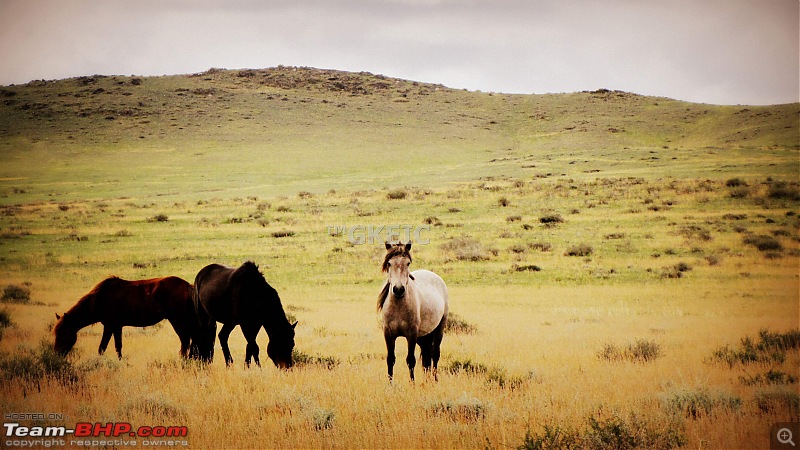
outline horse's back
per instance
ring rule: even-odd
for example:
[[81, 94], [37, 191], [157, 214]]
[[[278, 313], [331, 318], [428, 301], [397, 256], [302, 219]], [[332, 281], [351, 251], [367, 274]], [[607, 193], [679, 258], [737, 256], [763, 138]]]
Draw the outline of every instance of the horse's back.
[[426, 335], [436, 329], [449, 312], [449, 298], [446, 285], [443, 279], [438, 275], [433, 272], [422, 269], [411, 272], [414, 279], [415, 285], [418, 291], [420, 306], [420, 335]]

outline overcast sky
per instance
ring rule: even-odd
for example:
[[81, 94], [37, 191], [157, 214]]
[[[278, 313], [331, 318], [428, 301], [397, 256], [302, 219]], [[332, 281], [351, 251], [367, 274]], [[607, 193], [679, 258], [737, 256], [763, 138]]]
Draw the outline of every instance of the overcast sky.
[[290, 65], [368, 72], [474, 90], [514, 93], [554, 93], [606, 88], [713, 104], [768, 104], [800, 101], [800, 2], [796, 0], [261, 0], [0, 0], [0, 85], [19, 84], [36, 79], [54, 79], [95, 74], [118, 75], [153, 75], [195, 73], [211, 68], [261, 68]]

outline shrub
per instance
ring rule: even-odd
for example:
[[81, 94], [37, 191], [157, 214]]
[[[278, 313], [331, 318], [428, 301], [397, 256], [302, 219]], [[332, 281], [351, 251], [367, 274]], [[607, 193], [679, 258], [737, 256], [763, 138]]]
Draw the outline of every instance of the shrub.
[[540, 223], [545, 224], [552, 224], [563, 223], [564, 221], [561, 215], [557, 214], [549, 214], [541, 217], [540, 218]]
[[548, 252], [552, 250], [552, 244], [548, 243], [538, 242], [529, 244], [530, 249], [538, 250], [544, 252]]
[[30, 289], [24, 286], [14, 285], [16, 284], [10, 284], [5, 287], [0, 301], [8, 303], [28, 304], [31, 299], [31, 294]]
[[396, 200], [405, 199], [408, 194], [406, 190], [402, 189], [395, 189], [390, 191], [386, 194], [388, 199]]
[[736, 187], [731, 189], [729, 192], [730, 197], [732, 198], [739, 199], [748, 197], [750, 193], [750, 189], [746, 186], [739, 186], [741, 187]]
[[518, 265], [514, 264], [511, 269], [517, 272], [523, 272], [527, 271], [538, 272], [542, 270], [542, 268], [536, 265]]
[[480, 241], [476, 239], [468, 237], [452, 238], [450, 241], [442, 245], [442, 249], [453, 254], [459, 260], [477, 262], [487, 260], [496, 255], [498, 251], [484, 248]]
[[441, 226], [442, 224], [441, 220], [434, 216], [426, 217], [423, 221], [423, 223], [430, 225], [437, 226]]
[[80, 381], [81, 372], [65, 357], [53, 351], [52, 343], [41, 341], [37, 349], [22, 348], [16, 350], [13, 354], [4, 352], [0, 353], [0, 380], [7, 381], [19, 380], [24, 382], [31, 381], [38, 381], [46, 377], [52, 378], [61, 384], [67, 386], [74, 385]]
[[335, 414], [335, 410], [332, 409], [316, 408], [311, 415], [313, 426], [314, 429], [318, 431], [325, 430], [333, 428], [334, 424]]
[[580, 448], [581, 437], [577, 431], [566, 428], [562, 429], [559, 425], [553, 426], [545, 424], [541, 433], [533, 433], [527, 429], [522, 445], [517, 446], [517, 450], [536, 450], [565, 449]]
[[288, 230], [278, 230], [280, 231], [275, 231], [270, 234], [274, 238], [278, 238], [291, 237], [295, 235], [296, 234], [292, 231]]
[[521, 221], [522, 219], [523, 218], [519, 215], [511, 215], [513, 216], [508, 216], [506, 219], [506, 221], [510, 223], [515, 222]]
[[738, 410], [742, 404], [742, 399], [722, 393], [712, 394], [705, 390], [699, 391], [684, 391], [676, 393], [665, 400], [666, 408], [671, 412], [692, 419], [698, 419], [712, 415], [713, 411], [722, 409], [732, 411]]
[[743, 238], [743, 242], [748, 245], [752, 245], [761, 251], [782, 251], [783, 247], [781, 243], [775, 238], [771, 236], [765, 235], [748, 235]]
[[763, 328], [759, 333], [758, 341], [748, 336], [741, 338], [739, 347], [724, 346], [714, 351], [712, 355], [712, 361], [726, 363], [732, 368], [737, 364], [785, 362], [786, 352], [800, 350], [800, 330], [796, 329], [783, 333], [773, 333]]
[[757, 393], [754, 400], [755, 404], [761, 412], [768, 414], [778, 412], [784, 409], [788, 411], [790, 417], [796, 417], [800, 416], [800, 396], [795, 392], [787, 392], [783, 390], [771, 390]]
[[777, 199], [800, 200], [800, 190], [795, 186], [782, 181], [778, 181], [771, 184], [768, 190], [767, 196], [770, 198]]
[[498, 200], [498, 205], [502, 207], [506, 207], [510, 205], [510, 200], [505, 197], [500, 197]]
[[122, 408], [123, 412], [127, 410], [145, 414], [157, 419], [162, 420], [167, 419], [171, 421], [186, 421], [186, 413], [184, 409], [159, 393], [132, 400], [126, 403]]
[[4, 309], [0, 309], [0, 340], [2, 340], [5, 328], [7, 328], [13, 325], [10, 312], [7, 308], [2, 308]]
[[340, 364], [340, 360], [336, 357], [328, 356], [311, 355], [296, 349], [293, 349], [292, 356], [295, 366], [299, 367], [316, 365], [331, 370]]
[[152, 217], [147, 219], [147, 222], [151, 223], [156, 222], [167, 222], [169, 219], [167, 215], [162, 213], [163, 214], [158, 214]]
[[455, 400], [451, 400], [444, 402], [437, 402], [431, 405], [429, 409], [430, 413], [435, 416], [446, 416], [453, 420], [460, 421], [475, 421], [485, 418], [487, 406], [478, 399], [469, 397], [464, 393], [461, 397]]
[[590, 256], [593, 252], [593, 247], [587, 244], [579, 244], [579, 245], [568, 248], [564, 255], [567, 256], [577, 256], [581, 257]]
[[661, 346], [657, 342], [641, 339], [637, 339], [634, 343], [630, 343], [623, 349], [613, 344], [605, 344], [598, 354], [598, 358], [609, 361], [615, 361], [648, 362], [656, 359], [662, 355]]
[[460, 316], [450, 311], [448, 314], [445, 330], [446, 333], [461, 334], [472, 334], [476, 332], [477, 328], [475, 325], [471, 324], [465, 320]]
[[736, 177], [737, 178], [732, 178], [727, 180], [726, 182], [726, 186], [731, 188], [736, 187], [747, 186], [746, 182], [740, 178]]

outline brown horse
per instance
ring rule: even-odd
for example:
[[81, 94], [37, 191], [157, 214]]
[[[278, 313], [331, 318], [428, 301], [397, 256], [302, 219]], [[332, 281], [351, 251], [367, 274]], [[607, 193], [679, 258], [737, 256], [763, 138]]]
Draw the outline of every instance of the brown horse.
[[260, 367], [259, 348], [255, 340], [263, 325], [269, 337], [267, 354], [278, 368], [290, 368], [293, 363], [292, 354], [294, 346], [295, 327], [298, 323], [291, 324], [286, 317], [278, 293], [266, 280], [253, 262], [248, 261], [238, 268], [234, 268], [213, 264], [204, 267], [197, 275], [195, 281], [195, 305], [200, 323], [198, 338], [193, 345], [193, 353], [203, 360], [209, 362], [213, 359], [213, 349], [217, 320], [224, 325], [218, 334], [227, 366], [233, 363], [228, 344], [229, 335], [236, 326], [240, 326], [247, 342], [245, 364], [249, 366], [252, 356]]
[[77, 334], [80, 329], [98, 322], [102, 323], [104, 327], [98, 353], [103, 355], [113, 334], [118, 357], [122, 359], [122, 326], [144, 327], [153, 325], [165, 319], [169, 321], [180, 338], [181, 346], [180, 354], [184, 357], [188, 357], [192, 337], [198, 326], [192, 298], [193, 288], [191, 284], [178, 277], [171, 276], [163, 278], [129, 281], [116, 277], [109, 277], [99, 283], [62, 316], [56, 315], [58, 320], [54, 328], [55, 340], [54, 349], [61, 354], [67, 354], [77, 341]]

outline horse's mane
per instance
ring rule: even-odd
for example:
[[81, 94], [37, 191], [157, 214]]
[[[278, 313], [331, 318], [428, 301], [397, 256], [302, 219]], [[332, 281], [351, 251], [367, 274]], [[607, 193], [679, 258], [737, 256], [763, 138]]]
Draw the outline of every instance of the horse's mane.
[[412, 260], [410, 252], [406, 250], [405, 244], [398, 243], [393, 245], [388, 249], [383, 262], [382, 267], [382, 272], [387, 273], [389, 265], [389, 261], [393, 258], [399, 256], [403, 256], [408, 257], [410, 261]]
[[107, 288], [108, 285], [118, 282], [123, 279], [116, 276], [110, 276], [95, 285], [90, 292], [81, 297], [71, 308], [64, 313], [54, 326], [54, 333], [58, 333], [62, 327], [66, 326], [65, 323], [70, 320], [67, 317], [74, 319], [82, 318], [85, 320], [90, 320], [95, 301], [101, 291]]
[[[268, 283], [256, 264], [251, 261], [247, 261], [234, 271], [231, 279], [238, 282], [246, 289], [252, 289], [258, 292], [266, 292], [269, 298], [276, 300], [273, 302], [264, 302], [263, 305], [276, 313], [270, 317], [284, 318], [287, 326], [291, 325], [285, 315], [281, 301], [277, 291]], [[259, 301], [263, 301], [263, 297], [257, 295], [252, 297]]]
[[377, 311], [381, 311], [386, 299], [388, 298], [390, 286], [390, 283], [387, 281], [384, 285], [378, 297], [377, 306]]

